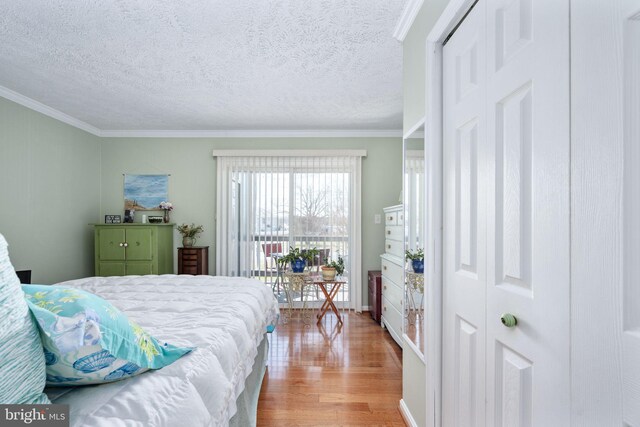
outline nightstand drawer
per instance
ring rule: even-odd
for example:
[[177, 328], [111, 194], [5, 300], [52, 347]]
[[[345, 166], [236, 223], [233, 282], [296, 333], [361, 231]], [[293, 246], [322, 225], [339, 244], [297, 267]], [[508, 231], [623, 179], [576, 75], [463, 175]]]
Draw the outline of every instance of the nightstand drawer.
[[187, 248], [178, 248], [178, 274], [207, 275], [208, 273], [208, 247], [191, 247]]

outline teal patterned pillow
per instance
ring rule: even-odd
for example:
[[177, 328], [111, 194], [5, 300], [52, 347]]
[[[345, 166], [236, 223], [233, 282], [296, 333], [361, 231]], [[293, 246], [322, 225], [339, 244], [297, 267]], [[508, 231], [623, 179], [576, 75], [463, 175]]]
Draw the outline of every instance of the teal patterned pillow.
[[162, 345], [107, 301], [91, 293], [70, 287], [38, 285], [23, 285], [29, 306], [39, 325], [45, 353], [47, 384], [53, 386], [61, 386], [104, 383], [119, 380], [144, 372], [149, 369], [158, 369], [170, 364], [193, 349], [181, 348], [166, 343]]
[[29, 311], [20, 287], [20, 282], [9, 259], [6, 240], [0, 233], [0, 404], [27, 404], [50, 403], [49, 399], [43, 392], [45, 385], [45, 363], [38, 328]]

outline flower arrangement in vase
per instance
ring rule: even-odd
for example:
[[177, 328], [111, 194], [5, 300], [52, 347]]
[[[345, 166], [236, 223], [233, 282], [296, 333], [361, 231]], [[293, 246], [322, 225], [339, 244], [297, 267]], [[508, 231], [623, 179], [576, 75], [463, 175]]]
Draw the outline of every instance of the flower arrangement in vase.
[[204, 229], [202, 225], [197, 226], [193, 223], [189, 225], [184, 223], [176, 227], [177, 231], [183, 236], [182, 242], [184, 247], [190, 247], [194, 245], [196, 241], [198, 234], [203, 233]]
[[407, 261], [410, 260], [412, 261], [412, 268], [415, 273], [424, 273], [424, 252], [422, 248], [417, 248], [415, 252], [408, 250], [405, 251], [405, 258]]
[[163, 201], [159, 204], [159, 208], [164, 211], [163, 222], [165, 223], [169, 223], [170, 219], [169, 212], [173, 210], [173, 204], [167, 201]]

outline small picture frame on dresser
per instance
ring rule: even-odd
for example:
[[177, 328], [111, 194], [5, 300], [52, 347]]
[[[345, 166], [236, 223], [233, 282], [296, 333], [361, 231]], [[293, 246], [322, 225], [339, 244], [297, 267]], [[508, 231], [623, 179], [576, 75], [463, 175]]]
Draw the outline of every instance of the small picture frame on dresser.
[[105, 215], [105, 224], [120, 224], [121, 222], [121, 215], [115, 215], [107, 214], [109, 215]]

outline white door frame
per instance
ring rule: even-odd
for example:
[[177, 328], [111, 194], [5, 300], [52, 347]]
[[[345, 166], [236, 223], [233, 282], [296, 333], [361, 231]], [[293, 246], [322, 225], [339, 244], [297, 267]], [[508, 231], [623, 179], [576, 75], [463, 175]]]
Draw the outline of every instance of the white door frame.
[[427, 273], [426, 300], [426, 314], [424, 318], [425, 342], [426, 382], [427, 388], [426, 395], [427, 427], [441, 427], [442, 403], [441, 399], [442, 387], [442, 331], [443, 277], [442, 273], [443, 251], [442, 229], [443, 211], [443, 100], [442, 96], [443, 78], [443, 65], [442, 54], [443, 44], [448, 36], [456, 27], [477, 0], [451, 0], [426, 39], [426, 67], [425, 174], [425, 187], [427, 191], [427, 199], [426, 231], [430, 268]]

